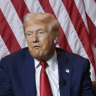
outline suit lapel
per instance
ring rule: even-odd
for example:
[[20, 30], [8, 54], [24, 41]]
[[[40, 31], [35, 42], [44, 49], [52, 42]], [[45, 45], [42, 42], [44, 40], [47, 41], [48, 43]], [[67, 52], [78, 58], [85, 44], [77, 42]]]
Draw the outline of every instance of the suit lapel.
[[61, 50], [61, 52], [59, 51], [57, 51], [57, 57], [58, 63], [59, 77], [59, 86], [60, 92], [60, 96], [70, 96], [71, 82], [71, 80], [72, 68], [70, 60], [67, 58], [65, 50], [63, 54]]
[[35, 77], [35, 73], [34, 60], [30, 54], [28, 50], [26, 51], [25, 60], [22, 62], [24, 62], [23, 66], [24, 65], [22, 70], [25, 70], [23, 71], [22, 71], [24, 75], [25, 78], [23, 78], [24, 86], [24, 88], [25, 92], [23, 93], [27, 94], [24, 96], [36, 96], [36, 88]]

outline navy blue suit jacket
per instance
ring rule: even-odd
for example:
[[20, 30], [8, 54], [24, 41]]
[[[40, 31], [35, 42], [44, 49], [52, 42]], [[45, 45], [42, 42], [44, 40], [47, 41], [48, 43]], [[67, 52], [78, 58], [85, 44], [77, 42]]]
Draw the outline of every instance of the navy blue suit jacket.
[[[8, 56], [2, 59], [0, 62], [1, 69], [0, 70], [0, 96], [36, 96], [36, 91], [35, 78], [35, 74], [34, 59], [30, 54], [28, 50], [28, 48], [25, 48]], [[64, 50], [58, 49], [56, 49], [57, 53], [58, 67], [59, 73], [59, 80], [60, 96], [94, 96], [93, 92], [92, 91], [90, 75], [89, 71], [90, 65], [88, 60], [75, 54], [68, 52]], [[69, 71], [70, 72], [66, 72], [67, 68]]]

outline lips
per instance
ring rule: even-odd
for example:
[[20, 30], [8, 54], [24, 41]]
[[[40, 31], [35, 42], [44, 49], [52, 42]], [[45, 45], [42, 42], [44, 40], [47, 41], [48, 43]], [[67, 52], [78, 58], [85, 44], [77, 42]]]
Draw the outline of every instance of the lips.
[[32, 47], [35, 48], [36, 48], [36, 49], [41, 47], [37, 45]]

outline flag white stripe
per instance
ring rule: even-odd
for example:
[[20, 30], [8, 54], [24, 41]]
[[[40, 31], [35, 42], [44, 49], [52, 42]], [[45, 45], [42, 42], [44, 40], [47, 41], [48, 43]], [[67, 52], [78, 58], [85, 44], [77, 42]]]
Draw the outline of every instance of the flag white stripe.
[[[23, 29], [23, 25], [16, 12], [16, 11], [13, 6], [10, 0], [6, 0], [6, 2], [5, 2], [2, 0], [2, 4], [1, 9], [10, 27], [13, 32], [13, 33], [15, 36], [19, 44], [20, 44], [21, 48], [25, 48], [23, 47], [27, 46], [27, 44], [25, 38]], [[10, 11], [9, 12], [9, 10], [10, 10]]]
[[0, 59], [7, 55], [11, 54], [10, 53], [8, 50], [8, 49], [5, 44], [1, 36], [0, 37]]
[[[75, 30], [73, 25], [67, 12], [63, 4], [60, 0], [56, 0], [55, 4], [54, 1], [55, 0], [50, 0], [50, 4], [53, 9], [56, 16], [57, 17], [60, 24], [63, 29], [63, 30], [65, 33], [64, 32], [65, 36], [66, 34], [67, 40], [73, 52], [82, 56], [89, 59], [89, 58], [80, 40]], [[95, 81], [95, 75], [94, 70], [92, 64], [90, 64], [90, 72], [92, 72], [91, 77], [92, 81]]]
[[91, 72], [90, 76], [92, 81], [96, 81], [96, 78], [94, 69], [91, 63], [90, 65], [90, 74]]
[[0, 10], [1, 8], [1, 0], [0, 1]]
[[91, 47], [92, 45], [92, 48], [95, 60], [95, 65], [96, 63], [96, 49], [92, 43]]
[[77, 8], [81, 16], [81, 18], [82, 18], [84, 23], [86, 27], [88, 32], [89, 32], [87, 23], [85, 11], [84, 4], [82, 1], [83, 0], [74, 0]]
[[84, 1], [86, 12], [92, 21], [95, 26], [96, 26], [96, 2], [93, 0], [87, 0], [87, 3], [86, 0], [84, 0]]
[[[74, 53], [77, 53], [82, 56], [86, 58], [88, 58], [88, 57], [84, 48], [76, 32], [76, 30], [75, 30], [73, 25], [67, 12], [62, 2], [59, 1], [61, 0], [56, 0], [55, 5], [54, 2], [53, 4], [54, 0], [50, 0], [50, 3], [53, 9], [56, 16], [57, 17], [60, 24], [63, 30], [65, 35], [66, 35], [67, 39], [68, 42], [71, 48]], [[59, 13], [60, 11], [60, 15]], [[61, 8], [58, 8], [59, 7]]]
[[[87, 54], [84, 48], [74, 27], [71, 20], [63, 3], [62, 0], [49, 0], [51, 7], [52, 7], [55, 14], [63, 30], [67, 40], [73, 52], [82, 56], [86, 58], [88, 58]], [[0, 0], [0, 6], [3, 13], [5, 17], [17, 40], [21, 47], [22, 48], [26, 46], [27, 46], [26, 40], [25, 39], [23, 31], [23, 25], [12, 3], [11, 4], [11, 0]], [[84, 0], [85, 1], [81, 0], [74, 0], [76, 4], [78, 10], [81, 16], [81, 18], [82, 18], [87, 29], [88, 30], [87, 22], [86, 18], [85, 9], [86, 7], [86, 11], [88, 15], [92, 21], [95, 26], [96, 26], [96, 2], [93, 0], [86, 0], [88, 1]], [[38, 0], [24, 0], [25, 3], [27, 7], [31, 13], [35, 13], [39, 12], [37, 13], [43, 12], [44, 14], [44, 11]], [[2, 53], [2, 54], [0, 53], [0, 58], [4, 57], [6, 55], [10, 54], [1, 36], [0, 37], [0, 50]], [[95, 81], [96, 79], [95, 72], [92, 64], [89, 66], [91, 67], [90, 71], [91, 73], [91, 77], [92, 81]], [[96, 48], [92, 47], [93, 49], [95, 59], [96, 57]]]
[[28, 8], [30, 12], [34, 13], [38, 13], [36, 12], [40, 13], [40, 12], [44, 13], [44, 12], [38, 0], [24, 0], [26, 5], [27, 5]]

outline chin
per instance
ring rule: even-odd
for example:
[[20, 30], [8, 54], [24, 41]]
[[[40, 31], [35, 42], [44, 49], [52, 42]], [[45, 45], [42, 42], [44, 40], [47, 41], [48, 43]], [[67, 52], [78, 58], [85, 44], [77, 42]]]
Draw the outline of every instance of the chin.
[[47, 61], [47, 60], [46, 56], [40, 55], [37, 56], [37, 55], [32, 56], [39, 61]]

